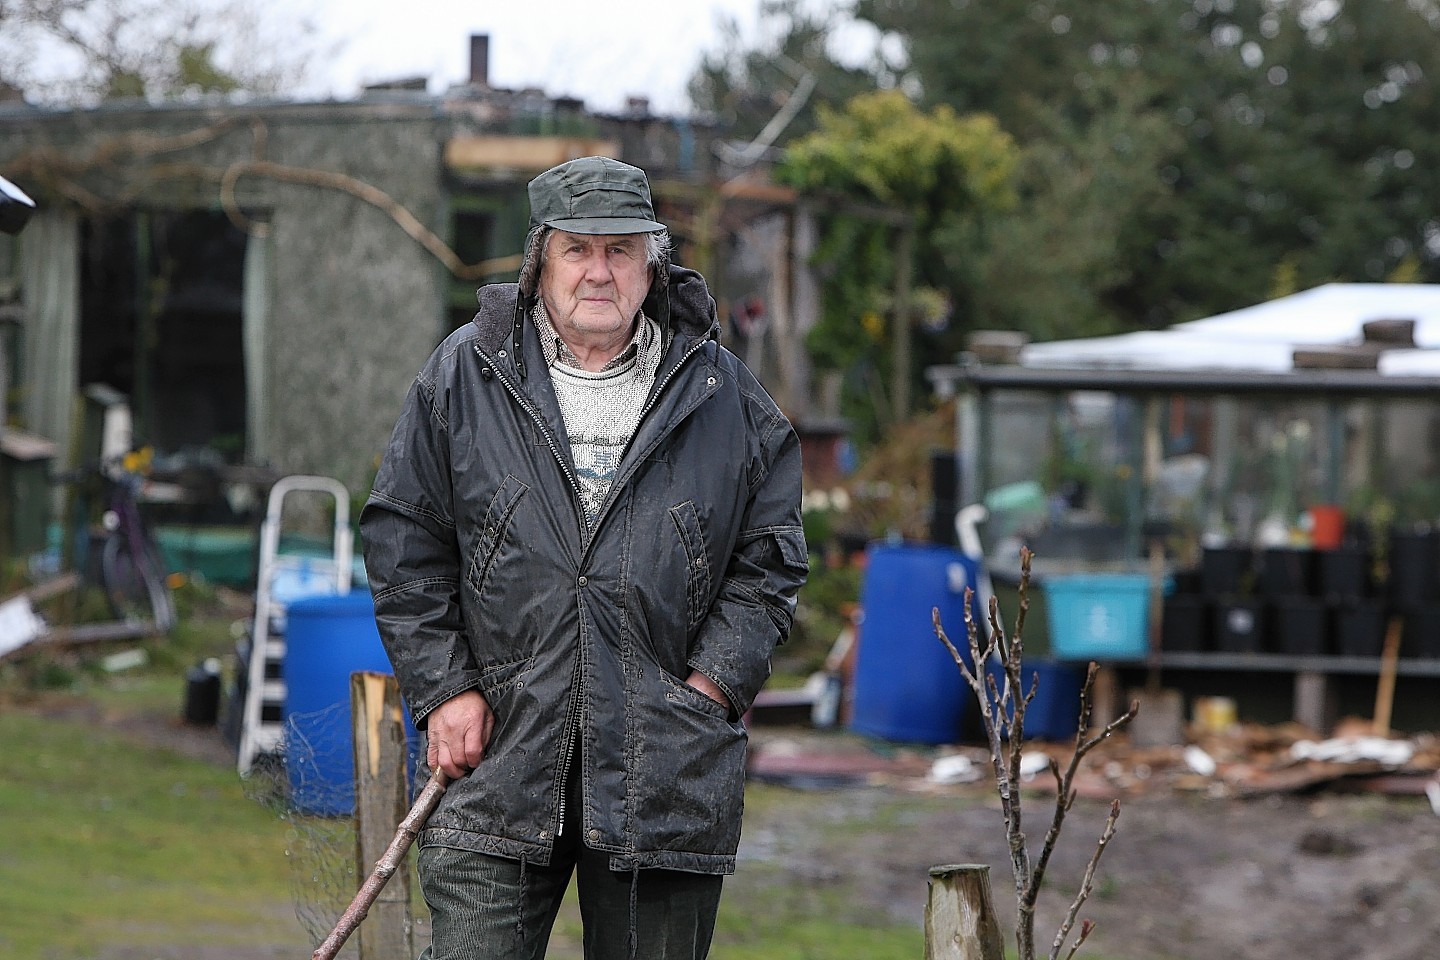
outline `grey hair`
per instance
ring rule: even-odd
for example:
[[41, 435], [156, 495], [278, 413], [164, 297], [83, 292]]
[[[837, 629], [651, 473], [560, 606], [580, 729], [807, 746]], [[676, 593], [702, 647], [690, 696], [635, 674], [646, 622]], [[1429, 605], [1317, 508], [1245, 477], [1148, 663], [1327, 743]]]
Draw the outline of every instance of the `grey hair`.
[[[543, 224], [532, 229], [527, 236], [518, 279], [518, 285], [522, 295], [533, 296], [537, 292], [539, 278], [545, 262], [548, 239], [555, 228]], [[673, 242], [668, 229], [644, 234], [646, 263], [652, 274], [652, 284], [658, 284], [661, 289], [668, 285], [668, 270], [673, 248]]]

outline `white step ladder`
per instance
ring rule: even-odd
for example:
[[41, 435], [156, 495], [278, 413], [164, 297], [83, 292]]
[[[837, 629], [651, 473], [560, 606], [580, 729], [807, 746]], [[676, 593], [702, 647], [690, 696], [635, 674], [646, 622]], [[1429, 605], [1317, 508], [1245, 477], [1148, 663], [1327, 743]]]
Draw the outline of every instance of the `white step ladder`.
[[[261, 525], [254, 615], [247, 662], [241, 665], [247, 676], [236, 766], [242, 776], [248, 773], [259, 755], [276, 752], [283, 747], [287, 688], [284, 673], [285, 647], [285, 612], [287, 604], [304, 597], [348, 594], [351, 584], [353, 541], [349, 520], [349, 490], [336, 479], [296, 474], [277, 481], [270, 491], [265, 518]], [[284, 499], [296, 492], [328, 493], [335, 499], [332, 553], [329, 559], [279, 554]]]

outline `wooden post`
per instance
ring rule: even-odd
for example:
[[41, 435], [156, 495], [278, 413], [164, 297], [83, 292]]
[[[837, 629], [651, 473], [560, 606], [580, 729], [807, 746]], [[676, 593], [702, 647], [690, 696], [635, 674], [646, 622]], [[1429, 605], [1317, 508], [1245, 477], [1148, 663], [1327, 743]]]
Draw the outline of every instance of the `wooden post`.
[[1335, 710], [1335, 693], [1329, 675], [1317, 670], [1300, 670], [1294, 676], [1293, 720], [1323, 736], [1328, 734], [1333, 725]]
[[914, 225], [908, 221], [902, 225], [897, 242], [896, 265], [893, 296], [892, 361], [892, 397], [893, 423], [905, 422], [910, 413], [912, 349], [911, 280], [915, 233]]
[[925, 913], [925, 960], [1004, 960], [1004, 945], [992, 899], [987, 864], [953, 864], [930, 867], [929, 896]]
[[[351, 695], [354, 748], [356, 809], [357, 877], [365, 878], [384, 854], [407, 809], [406, 771], [407, 749], [402, 703], [397, 682], [392, 675], [370, 672], [351, 673]], [[359, 931], [360, 960], [384, 960], [414, 956], [409, 915], [410, 887], [408, 871], [401, 869], [380, 893]]]

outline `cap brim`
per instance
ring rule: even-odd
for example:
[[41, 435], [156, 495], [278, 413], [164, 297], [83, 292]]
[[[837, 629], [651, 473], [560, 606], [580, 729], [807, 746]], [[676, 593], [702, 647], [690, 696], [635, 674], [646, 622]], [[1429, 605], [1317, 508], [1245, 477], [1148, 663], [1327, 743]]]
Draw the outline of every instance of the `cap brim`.
[[644, 218], [612, 217], [553, 219], [544, 221], [544, 225], [575, 234], [584, 235], [616, 235], [657, 232], [668, 229], [664, 224]]

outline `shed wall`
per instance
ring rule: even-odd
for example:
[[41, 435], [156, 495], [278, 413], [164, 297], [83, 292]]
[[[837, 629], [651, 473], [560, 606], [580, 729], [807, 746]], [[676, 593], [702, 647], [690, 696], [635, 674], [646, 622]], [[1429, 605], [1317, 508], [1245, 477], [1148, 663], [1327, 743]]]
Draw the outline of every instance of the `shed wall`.
[[232, 187], [250, 232], [246, 287], [246, 338], [251, 389], [250, 460], [286, 473], [318, 473], [337, 477], [357, 493], [363, 492], [413, 375], [443, 334], [446, 270], [377, 203], [389, 198], [443, 239], [448, 218], [441, 161], [447, 121], [427, 105], [326, 105], [247, 109], [115, 109], [62, 113], [15, 110], [0, 112], [0, 169], [46, 204], [93, 212], [141, 207], [164, 209], [220, 209], [226, 171], [243, 171]]

